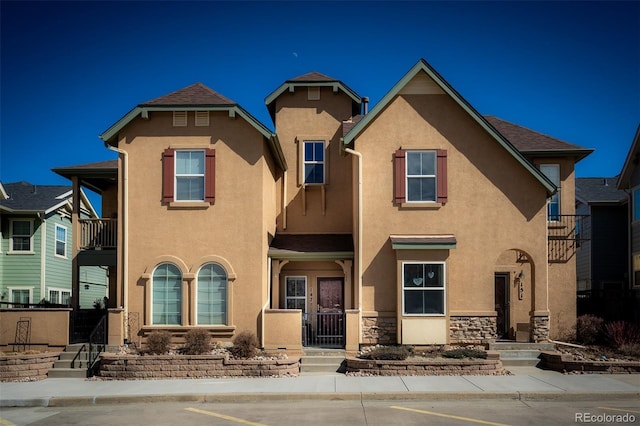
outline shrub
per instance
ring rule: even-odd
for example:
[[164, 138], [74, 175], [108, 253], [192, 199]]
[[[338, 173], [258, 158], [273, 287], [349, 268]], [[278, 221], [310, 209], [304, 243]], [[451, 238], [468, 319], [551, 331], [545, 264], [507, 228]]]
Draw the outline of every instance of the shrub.
[[640, 343], [633, 343], [629, 344], [624, 344], [619, 347], [618, 350], [621, 354], [626, 355], [624, 356], [636, 357], [640, 358]]
[[577, 318], [576, 327], [576, 336], [578, 341], [584, 344], [589, 345], [598, 343], [601, 340], [603, 331], [603, 324], [604, 322], [602, 318], [592, 315], [582, 315]]
[[607, 339], [614, 347], [618, 348], [624, 345], [635, 344], [640, 343], [640, 329], [634, 324], [622, 321], [616, 321], [605, 325], [605, 334]]
[[164, 354], [168, 353], [170, 348], [171, 334], [167, 331], [153, 331], [147, 338], [147, 346], [149, 354]]
[[487, 359], [487, 353], [483, 350], [467, 348], [461, 348], [459, 349], [455, 349], [444, 351], [442, 355], [447, 358], [461, 359], [468, 358], [476, 358]]
[[207, 330], [201, 329], [191, 329], [184, 336], [185, 340], [185, 344], [184, 353], [191, 355], [198, 355], [206, 353], [211, 350], [210, 343], [210, 336]]
[[364, 355], [367, 359], [382, 360], [405, 360], [411, 355], [412, 351], [411, 347], [403, 346], [379, 346], [371, 350], [368, 354]]
[[229, 350], [232, 354], [234, 356], [238, 358], [250, 358], [256, 355], [259, 343], [255, 334], [251, 332], [247, 331], [243, 331], [233, 338], [233, 346]]

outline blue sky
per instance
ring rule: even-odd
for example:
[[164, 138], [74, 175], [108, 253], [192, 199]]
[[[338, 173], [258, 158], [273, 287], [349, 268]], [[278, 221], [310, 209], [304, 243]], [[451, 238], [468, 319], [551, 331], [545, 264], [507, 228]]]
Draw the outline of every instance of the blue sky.
[[49, 169], [116, 158], [113, 153], [105, 149], [98, 135], [138, 104], [199, 81], [240, 104], [273, 131], [263, 99], [287, 79], [315, 70], [340, 80], [374, 104], [421, 58], [425, 59], [482, 114], [492, 115], [596, 151], [577, 165], [577, 177], [618, 175], [640, 120], [640, 3], [636, 2], [196, 2], [0, 2], [1, 25], [0, 76], [0, 180], [5, 183], [23, 180], [42, 185], [70, 183]]

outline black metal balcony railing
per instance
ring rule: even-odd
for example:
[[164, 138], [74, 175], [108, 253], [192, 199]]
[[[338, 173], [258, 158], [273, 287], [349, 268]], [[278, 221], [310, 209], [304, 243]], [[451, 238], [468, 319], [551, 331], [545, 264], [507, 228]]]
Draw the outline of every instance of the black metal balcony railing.
[[584, 219], [588, 217], [587, 215], [554, 215], [549, 217], [548, 222], [548, 261], [552, 263], [568, 262], [575, 254], [577, 248], [585, 241], [590, 238], [584, 232]]
[[117, 247], [117, 219], [80, 219], [80, 249], [112, 249]]

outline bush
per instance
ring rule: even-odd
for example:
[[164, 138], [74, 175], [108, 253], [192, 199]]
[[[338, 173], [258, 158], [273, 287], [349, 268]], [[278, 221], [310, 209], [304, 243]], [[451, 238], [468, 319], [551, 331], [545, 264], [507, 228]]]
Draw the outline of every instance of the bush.
[[149, 354], [164, 354], [168, 353], [170, 348], [171, 334], [166, 331], [153, 331], [147, 338], [147, 346]]
[[605, 334], [608, 341], [616, 348], [618, 348], [624, 345], [636, 344], [640, 343], [640, 329], [634, 324], [622, 321], [616, 321], [605, 325]]
[[603, 330], [603, 326], [604, 322], [602, 318], [592, 315], [582, 315], [577, 318], [576, 327], [576, 335], [578, 342], [587, 345], [595, 344], [601, 341]]
[[411, 347], [403, 346], [380, 346], [373, 349], [367, 354], [364, 357], [375, 360], [405, 360], [411, 355], [412, 351]]
[[624, 356], [636, 357], [640, 358], [640, 343], [634, 343], [630, 344], [624, 344], [619, 347], [618, 350], [621, 354], [626, 355]]
[[259, 343], [255, 334], [251, 332], [247, 331], [243, 331], [233, 338], [233, 346], [229, 350], [234, 357], [241, 358], [250, 358], [256, 355]]
[[483, 350], [467, 348], [461, 348], [459, 349], [455, 349], [444, 351], [442, 355], [447, 358], [459, 359], [470, 358], [474, 358], [487, 359], [487, 353]]
[[202, 354], [207, 353], [211, 350], [210, 343], [211, 338], [207, 330], [201, 329], [191, 329], [184, 335], [185, 341], [184, 353], [191, 355], [198, 355]]

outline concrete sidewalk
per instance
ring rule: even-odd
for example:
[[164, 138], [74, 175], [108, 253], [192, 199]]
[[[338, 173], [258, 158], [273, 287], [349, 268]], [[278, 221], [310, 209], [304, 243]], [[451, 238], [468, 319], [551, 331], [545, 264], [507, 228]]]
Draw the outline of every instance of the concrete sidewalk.
[[574, 400], [623, 399], [640, 399], [640, 375], [626, 374], [601, 374], [567, 375], [555, 372], [524, 367], [508, 369], [515, 375], [505, 376], [419, 376], [369, 377], [347, 376], [340, 374], [320, 374], [286, 378], [229, 378], [161, 380], [109, 381], [77, 379], [48, 379], [36, 382], [14, 383], [0, 383], [0, 407], [56, 406], [165, 401], [221, 401], [232, 402], [266, 400], [324, 399], [345, 400], [420, 399], [424, 400], [463, 399]]

